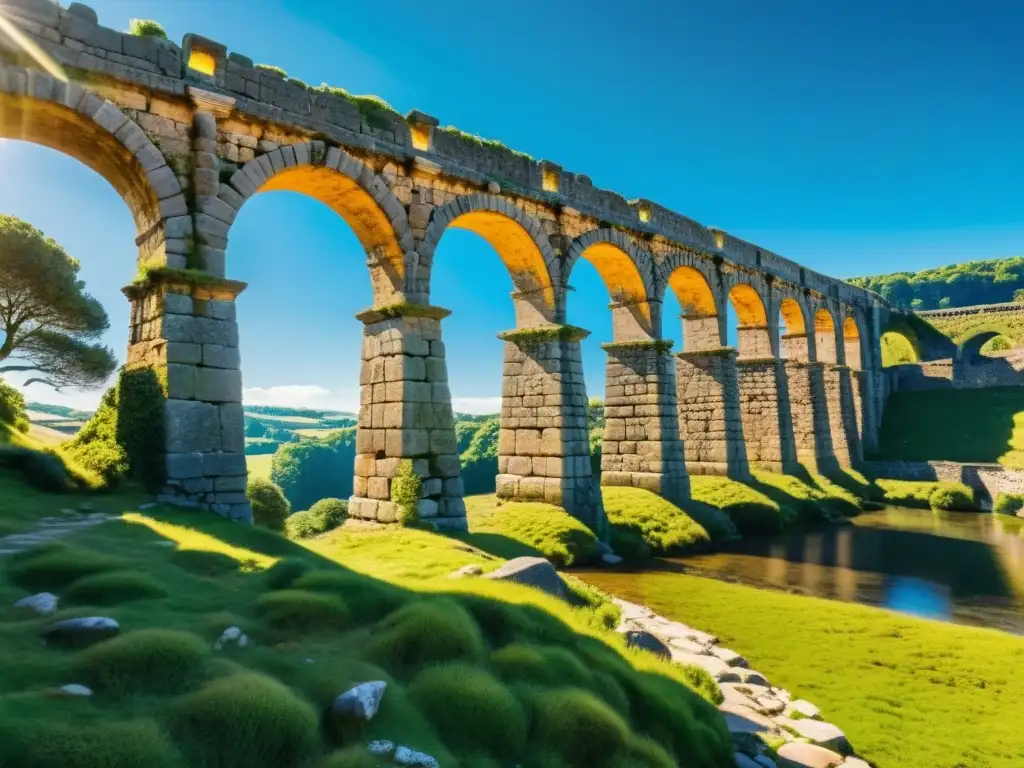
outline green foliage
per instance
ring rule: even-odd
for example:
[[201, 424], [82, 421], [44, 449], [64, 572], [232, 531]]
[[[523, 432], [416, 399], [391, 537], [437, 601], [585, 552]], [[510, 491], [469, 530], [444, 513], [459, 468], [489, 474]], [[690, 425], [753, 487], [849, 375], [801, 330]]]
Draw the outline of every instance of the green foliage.
[[945, 307], [957, 307], [1013, 301], [1016, 291], [1024, 287], [1024, 257], [1009, 258], [968, 262], [914, 272], [901, 272], [878, 276], [848, 279], [850, 283], [876, 292], [897, 306], [910, 309], [916, 299], [919, 309], [937, 309], [945, 301]]
[[[613, 545], [618, 553], [616, 543], [630, 537], [638, 537], [646, 547], [659, 554], [673, 554], [705, 548], [710, 544], [710, 538], [706, 530], [687, 515], [683, 510], [654, 493], [642, 489], [619, 487], [606, 487], [601, 489], [606, 513], [612, 526]], [[641, 548], [632, 543], [629, 547], [634, 552]]]
[[112, 605], [135, 600], [156, 599], [168, 596], [166, 589], [146, 573], [123, 571], [114, 571], [94, 574], [83, 577], [72, 583], [64, 597], [71, 603], [94, 605]]
[[0, 423], [6, 424], [21, 432], [27, 432], [30, 426], [25, 410], [25, 398], [21, 392], [5, 382], [0, 377]]
[[277, 630], [295, 633], [322, 632], [345, 629], [350, 623], [351, 618], [349, 608], [341, 598], [335, 595], [320, 594], [297, 589], [269, 592], [259, 598], [255, 606], [255, 613], [269, 626]]
[[90, 388], [102, 384], [116, 368], [116, 359], [111, 350], [96, 341], [109, 327], [109, 320], [101, 304], [86, 292], [84, 282], [78, 278], [80, 265], [53, 240], [26, 222], [10, 215], [0, 215], [0, 293], [7, 297], [0, 311], [0, 373], [19, 371], [32, 373], [24, 384], [43, 383], [59, 388], [66, 387]]
[[397, 511], [398, 521], [404, 526], [411, 526], [418, 522], [418, 515], [417, 506], [422, 484], [421, 477], [414, 471], [412, 460], [406, 459], [399, 463], [398, 474], [391, 480], [391, 499], [394, 503]]
[[999, 335], [990, 339], [983, 344], [979, 351], [983, 355], [988, 355], [993, 352], [1006, 351], [1013, 348], [1012, 342], [1003, 336]]
[[220, 552], [188, 549], [178, 549], [171, 556], [171, 562], [177, 567], [200, 576], [214, 578], [228, 574], [239, 570], [239, 562], [233, 558]]
[[17, 445], [0, 445], [0, 468], [5, 468], [20, 473], [28, 484], [39, 490], [51, 493], [58, 493], [70, 490], [74, 487], [75, 483], [69, 469], [58, 454]]
[[929, 505], [934, 509], [952, 511], [973, 511], [977, 509], [975, 502], [973, 490], [965, 484], [949, 482], [940, 482], [929, 496]]
[[139, 766], [150, 768], [180, 768], [181, 760], [174, 746], [154, 721], [142, 719], [125, 722], [100, 723], [85, 726], [52, 720], [32, 721], [30, 725], [10, 717], [6, 722], [0, 723], [0, 764], [28, 768], [52, 768], [59, 765], [68, 768], [124, 768]]
[[266, 64], [255, 64], [255, 68], [274, 73], [278, 75], [282, 78], [287, 78], [287, 72], [283, 69], [277, 66]]
[[530, 161], [534, 161], [533, 157], [527, 153], [512, 149], [501, 142], [497, 140], [484, 138], [478, 135], [466, 132], [452, 125], [448, 125], [439, 128], [438, 130], [448, 133], [482, 147], [500, 150]]
[[168, 718], [172, 733], [187, 759], [187, 764], [199, 768], [290, 768], [302, 765], [318, 744], [318, 717], [312, 707], [279, 682], [259, 674], [243, 673], [211, 681], [198, 691], [180, 698], [171, 706]]
[[279, 590], [290, 586], [298, 579], [313, 569], [306, 560], [296, 557], [284, 557], [267, 570], [265, 577], [267, 585], [272, 589]]
[[992, 509], [993, 513], [1008, 515], [1017, 515], [1024, 507], [1024, 494], [1020, 493], [998, 492], [994, 501]]
[[787, 506], [781, 506], [766, 495], [748, 486], [723, 477], [700, 476], [691, 478], [692, 492], [693, 499], [718, 508], [726, 513], [741, 533], [753, 535], [777, 532], [796, 521], [797, 513]]
[[164, 396], [163, 387], [156, 371], [148, 367], [122, 370], [116, 385], [106, 392], [96, 412], [71, 441], [61, 446], [61, 452], [77, 463], [100, 475], [108, 485], [115, 485], [124, 477], [129, 474], [139, 479], [149, 490], [155, 490], [162, 486], [165, 475], [163, 451], [165, 429], [164, 420]]
[[[466, 495], [471, 495], [495, 492], [496, 478], [498, 472], [498, 439], [500, 431], [500, 420], [495, 416], [475, 425], [465, 449], [461, 451], [461, 474]], [[457, 427], [457, 440], [460, 434]]]
[[369, 581], [358, 575], [334, 571], [313, 571], [298, 578], [292, 586], [297, 589], [337, 594], [343, 597], [351, 612], [354, 620], [360, 623], [376, 621], [399, 608], [407, 602], [407, 595], [392, 585], [382, 581]]
[[288, 82], [309, 91], [310, 87], [305, 81], [298, 78], [288, 78]]
[[199, 636], [190, 633], [164, 629], [140, 629], [95, 645], [79, 653], [74, 662], [75, 676], [100, 692], [121, 695], [139, 694], [172, 693], [186, 689], [199, 674], [209, 654], [208, 646]]
[[561, 324], [553, 324], [551, 325], [511, 330], [499, 334], [500, 339], [514, 343], [520, 346], [527, 346], [556, 341], [566, 341], [581, 338], [581, 334], [586, 334], [585, 330], [573, 325]]
[[368, 657], [391, 668], [417, 667], [424, 664], [458, 661], [476, 661], [482, 656], [484, 648], [483, 639], [478, 626], [462, 606], [451, 600], [435, 599], [405, 605], [382, 620], [375, 628], [367, 646]]
[[918, 357], [912, 343], [902, 334], [897, 332], [887, 331], [880, 336], [883, 367], [912, 363], [917, 362]]
[[326, 498], [318, 501], [308, 510], [310, 514], [317, 522], [322, 532], [329, 531], [343, 524], [347, 517], [348, 511], [347, 501], [336, 498]]
[[539, 747], [551, 750], [573, 768], [592, 768], [615, 765], [616, 754], [629, 742], [629, 728], [619, 715], [595, 695], [580, 689], [566, 688], [546, 692], [537, 697], [534, 703], [535, 742]]
[[123, 564], [120, 560], [88, 550], [57, 544], [51, 544], [32, 549], [6, 559], [6, 567], [7, 578], [12, 582], [26, 589], [54, 591], [59, 590], [83, 577], [115, 569]]
[[355, 428], [345, 428], [320, 440], [312, 439], [282, 446], [274, 456], [272, 461], [271, 480], [280, 486], [293, 509], [308, 509], [319, 500], [325, 498], [347, 498], [353, 494], [353, 467], [355, 459]]
[[290, 511], [290, 505], [279, 486], [263, 478], [256, 477], [249, 480], [246, 491], [246, 496], [253, 507], [253, 517], [254, 523], [277, 531], [283, 530]]
[[307, 509], [293, 513], [289, 516], [285, 523], [285, 531], [288, 538], [297, 540], [314, 537], [322, 533], [316, 521]]
[[409, 688], [409, 693], [420, 709], [446, 738], [447, 745], [471, 752], [476, 751], [500, 757], [513, 757], [519, 754], [525, 745], [527, 724], [523, 708], [509, 690], [485, 670], [465, 664], [450, 664], [425, 668], [414, 678]]
[[166, 32], [162, 25], [155, 20], [141, 19], [134, 18], [129, 21], [129, 34], [138, 37], [153, 37], [165, 40], [168, 40]]

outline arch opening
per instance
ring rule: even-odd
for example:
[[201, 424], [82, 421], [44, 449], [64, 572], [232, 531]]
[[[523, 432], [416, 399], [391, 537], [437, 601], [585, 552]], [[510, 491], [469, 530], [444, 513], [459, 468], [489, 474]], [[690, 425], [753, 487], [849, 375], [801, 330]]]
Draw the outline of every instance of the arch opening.
[[159, 201], [140, 162], [118, 138], [90, 118], [65, 106], [31, 97], [0, 94], [0, 138], [20, 140], [50, 148], [81, 162], [104, 178], [124, 200], [133, 216], [137, 233], [140, 237], [152, 231], [161, 218]]
[[1012, 349], [1012, 343], [1003, 334], [996, 330], [986, 330], [977, 333], [961, 343], [958, 347], [958, 358], [962, 361], [973, 365], [984, 364], [994, 359], [1002, 358], [1006, 354], [998, 354]]
[[862, 349], [860, 333], [856, 321], [853, 317], [848, 316], [844, 319], [843, 326], [843, 338], [845, 363], [854, 369], [860, 370], [863, 364], [862, 357]]
[[819, 308], [814, 315], [815, 343], [816, 359], [820, 362], [834, 364], [838, 363], [836, 336], [836, 328], [832, 313], [827, 308]]
[[722, 338], [717, 303], [709, 282], [702, 272], [691, 266], [682, 265], [675, 268], [668, 276], [667, 283], [678, 302], [681, 310], [683, 333], [683, 349], [687, 352], [716, 349], [722, 347]]
[[615, 341], [649, 339], [657, 335], [645, 284], [637, 265], [628, 253], [612, 243], [597, 242], [583, 250], [582, 257], [595, 268], [610, 295], [613, 318], [613, 337]]
[[737, 320], [737, 337], [738, 357], [743, 358], [768, 358], [774, 356], [770, 331], [765, 306], [760, 294], [750, 284], [740, 283], [733, 286], [729, 293], [729, 301], [736, 314]]
[[810, 353], [807, 332], [807, 325], [802, 307], [796, 299], [790, 297], [782, 300], [779, 311], [780, 343], [780, 356], [789, 360], [806, 362], [809, 358]]

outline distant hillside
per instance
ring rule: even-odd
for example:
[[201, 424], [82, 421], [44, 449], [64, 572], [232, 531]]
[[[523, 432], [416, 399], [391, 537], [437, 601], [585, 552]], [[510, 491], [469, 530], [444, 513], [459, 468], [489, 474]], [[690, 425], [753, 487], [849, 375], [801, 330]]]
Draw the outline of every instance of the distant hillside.
[[1024, 257], [976, 261], [913, 272], [902, 272], [870, 277], [850, 278], [847, 282], [876, 292], [892, 303], [903, 308], [924, 310], [1007, 302], [1013, 301], [1015, 292], [1024, 288]]

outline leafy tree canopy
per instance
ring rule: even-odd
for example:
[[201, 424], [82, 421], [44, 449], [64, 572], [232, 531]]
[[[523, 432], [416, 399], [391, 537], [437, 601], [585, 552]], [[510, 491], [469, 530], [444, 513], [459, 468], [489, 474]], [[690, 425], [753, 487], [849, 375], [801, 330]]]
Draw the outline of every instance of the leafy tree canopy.
[[97, 300], [85, 292], [84, 282], [78, 278], [79, 262], [67, 254], [60, 245], [29, 224], [13, 216], [0, 215], [0, 369], [0, 373], [27, 372], [32, 374], [24, 384], [43, 383], [58, 389], [65, 387], [96, 387], [106, 381], [117, 366], [112, 350], [95, 341], [109, 326], [107, 314]]
[[1009, 258], [968, 262], [914, 272], [902, 272], [870, 277], [851, 278], [847, 282], [876, 292], [897, 306], [907, 309], [926, 310], [1018, 301], [1024, 286], [1024, 257]]

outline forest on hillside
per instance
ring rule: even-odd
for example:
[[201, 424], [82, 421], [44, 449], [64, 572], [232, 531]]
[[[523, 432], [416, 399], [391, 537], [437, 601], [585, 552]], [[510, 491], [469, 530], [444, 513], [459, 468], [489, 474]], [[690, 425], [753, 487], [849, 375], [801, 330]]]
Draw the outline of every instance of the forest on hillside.
[[877, 276], [850, 278], [846, 282], [878, 293], [893, 304], [906, 309], [922, 310], [939, 309], [1014, 301], [1018, 291], [1024, 292], [1024, 257], [1019, 257], [968, 262], [913, 272], [900, 272]]

